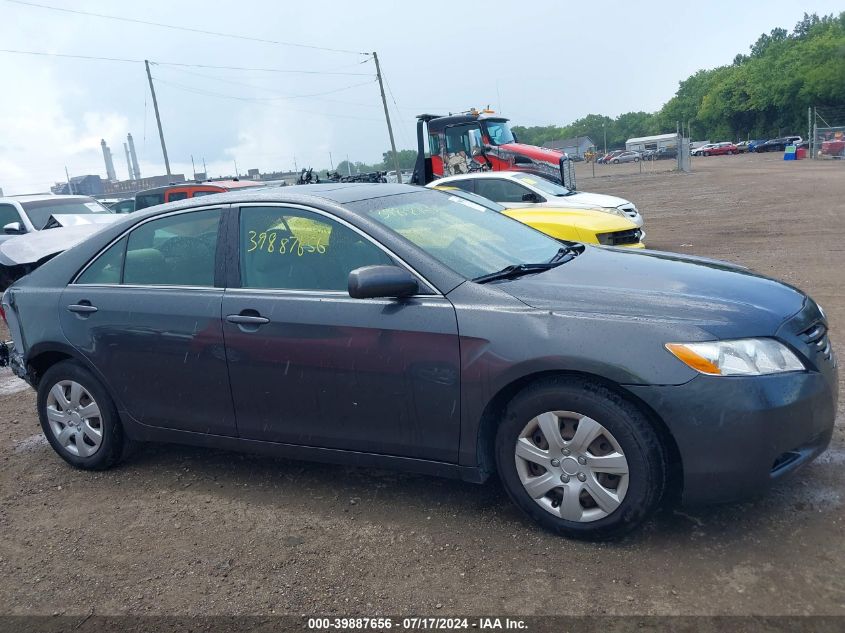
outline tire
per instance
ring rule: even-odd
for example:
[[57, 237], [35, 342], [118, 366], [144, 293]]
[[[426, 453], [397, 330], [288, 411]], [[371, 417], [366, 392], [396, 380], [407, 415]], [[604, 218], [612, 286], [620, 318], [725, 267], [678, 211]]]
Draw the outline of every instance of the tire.
[[[51, 446], [62, 459], [78, 468], [88, 470], [104, 470], [116, 464], [129, 452], [130, 442], [124, 435], [115, 404], [100, 381], [76, 361], [69, 360], [58, 363], [47, 370], [39, 382], [37, 398], [37, 408], [42, 429]], [[86, 409], [91, 416], [85, 418]]]
[[640, 158], [636, 157], [635, 156], [634, 161], [636, 163], [640, 161]]
[[617, 159], [615, 159], [611, 162], [614, 164], [619, 164], [620, 161]]
[[[603, 385], [582, 378], [557, 377], [540, 380], [521, 392], [508, 404], [496, 435], [495, 450], [498, 473], [511, 500], [528, 516], [544, 528], [559, 535], [587, 540], [606, 540], [620, 537], [641, 525], [658, 508], [666, 488], [667, 467], [666, 452], [653, 425], [638, 407]], [[536, 444], [540, 418], [548, 423], [551, 414], [560, 437], [542, 449], [543, 432]], [[612, 475], [602, 472], [601, 455], [616, 460], [616, 472], [622, 473], [620, 457], [625, 461], [626, 474]], [[576, 431], [583, 424], [588, 449], [579, 449], [579, 437]], [[532, 459], [547, 460], [548, 469], [523, 458], [526, 446]], [[533, 495], [529, 493], [523, 480], [529, 485], [539, 483]], [[539, 494], [548, 486], [544, 497]], [[606, 507], [599, 507], [598, 498]], [[596, 427], [602, 430], [594, 436]]]

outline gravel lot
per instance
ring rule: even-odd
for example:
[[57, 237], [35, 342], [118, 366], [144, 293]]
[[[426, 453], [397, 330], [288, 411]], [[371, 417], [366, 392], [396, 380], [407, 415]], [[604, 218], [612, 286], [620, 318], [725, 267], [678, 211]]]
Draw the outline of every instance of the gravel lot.
[[[0, 434], [4, 446], [0, 466], [0, 614], [238, 614], [301, 613], [392, 614], [845, 614], [845, 422], [842, 405], [831, 450], [764, 499], [738, 505], [667, 511], [624, 542], [588, 545], [551, 536], [521, 518], [496, 482], [481, 486], [419, 476], [296, 462], [185, 447], [147, 446], [121, 468], [97, 474], [74, 471], [52, 453], [37, 425], [34, 393], [5, 370], [0, 376]], [[578, 165], [580, 188], [629, 197], [644, 211], [649, 247], [731, 260], [799, 286], [813, 295], [826, 309], [841, 356], [845, 325], [845, 165], [828, 162], [783, 162], [778, 154], [695, 159], [693, 174], [639, 173], [639, 165], [602, 166]]]

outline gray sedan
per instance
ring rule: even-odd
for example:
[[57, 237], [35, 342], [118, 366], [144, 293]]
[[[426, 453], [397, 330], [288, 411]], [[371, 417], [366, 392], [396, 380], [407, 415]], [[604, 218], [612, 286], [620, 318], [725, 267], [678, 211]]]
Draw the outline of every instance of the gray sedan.
[[592, 539], [618, 536], [641, 524], [664, 500], [723, 501], [758, 493], [822, 453], [831, 438], [837, 398], [837, 370], [823, 312], [812, 299], [794, 288], [725, 263], [652, 251], [637, 252], [557, 241], [499, 213], [448, 193], [398, 184], [329, 184], [225, 193], [169, 204], [128, 216], [54, 258], [9, 288], [2, 303], [13, 340], [0, 347], [0, 358], [36, 389], [41, 428], [59, 456], [77, 468], [104, 469], [118, 462], [133, 442], [166, 441], [365, 466], [392, 467], [480, 483], [497, 474], [514, 503], [529, 517], [558, 534]]
[[611, 164], [615, 164], [631, 162], [638, 162], [641, 160], [641, 156], [639, 152], [633, 151], [626, 151], [616, 156], [609, 161]]

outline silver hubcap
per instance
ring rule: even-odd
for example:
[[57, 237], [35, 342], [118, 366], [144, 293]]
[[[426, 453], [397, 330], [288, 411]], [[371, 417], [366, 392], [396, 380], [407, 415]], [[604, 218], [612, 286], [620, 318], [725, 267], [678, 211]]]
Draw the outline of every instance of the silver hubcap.
[[61, 446], [71, 454], [81, 457], [89, 457], [99, 449], [102, 442], [103, 426], [100, 410], [92, 395], [79, 383], [69, 380], [57, 382], [52, 388], [47, 396], [46, 409], [47, 419], [51, 430]]
[[617, 441], [609, 431], [595, 420], [579, 413], [564, 411], [542, 413], [527, 423], [516, 442], [515, 457], [517, 472], [526, 491], [542, 508], [554, 515], [569, 521], [588, 522], [606, 517], [616, 510], [624, 499], [628, 487], [629, 473], [627, 460]]

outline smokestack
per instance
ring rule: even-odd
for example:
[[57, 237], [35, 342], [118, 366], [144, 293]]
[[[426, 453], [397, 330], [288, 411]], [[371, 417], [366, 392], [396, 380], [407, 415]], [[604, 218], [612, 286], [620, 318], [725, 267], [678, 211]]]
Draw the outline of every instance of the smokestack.
[[107, 175], [107, 179], [110, 181], [116, 181], [116, 176], [111, 152], [106, 143], [104, 139], [101, 139], [101, 147], [103, 154]]
[[130, 132], [127, 136], [128, 145], [131, 157], [134, 175], [134, 180], [141, 180], [141, 175], [137, 159], [137, 157], [133, 139]]
[[127, 166], [128, 172], [128, 180], [135, 180], [133, 167], [131, 162], [129, 149], [127, 143], [123, 143], [123, 147], [124, 147]]

